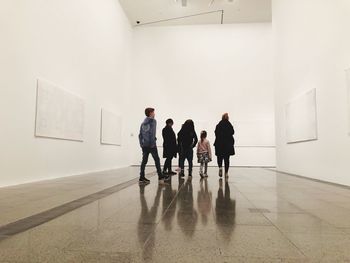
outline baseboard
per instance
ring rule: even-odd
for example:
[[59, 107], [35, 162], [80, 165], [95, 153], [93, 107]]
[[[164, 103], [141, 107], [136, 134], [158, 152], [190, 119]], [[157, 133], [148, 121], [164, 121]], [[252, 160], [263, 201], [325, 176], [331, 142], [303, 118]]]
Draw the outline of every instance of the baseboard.
[[350, 189], [350, 186], [348, 185], [341, 184], [327, 181], [314, 178], [312, 178], [304, 176], [291, 173], [281, 171], [272, 169], [270, 168], [264, 168], [267, 170], [282, 174], [289, 176], [296, 177], [301, 179], [305, 179], [311, 181], [322, 183], [326, 184], [343, 188], [348, 189]]
[[78, 176], [90, 175], [92, 174], [107, 173], [116, 170], [124, 168], [130, 167], [130, 165], [121, 165], [123, 166], [118, 166], [116, 167], [103, 170], [95, 170], [78, 172], [74, 174], [67, 174], [58, 176], [46, 177], [41, 177], [37, 179], [29, 180], [23, 180], [23, 181], [10, 184], [8, 184], [0, 185], [0, 188], [10, 187], [14, 186], [30, 184], [34, 183], [43, 182], [54, 180], [61, 179]]
[[[274, 169], [277, 167], [273, 166], [250, 166], [246, 165], [248, 166], [229, 166], [232, 168], [257, 168], [270, 169]], [[156, 166], [154, 164], [150, 164], [148, 165], [147, 163], [148, 168], [149, 166], [154, 167]], [[140, 165], [131, 165], [131, 167], [140, 167]], [[217, 165], [210, 165], [207, 167], [217, 167]], [[200, 167], [199, 165], [195, 165], [192, 167]], [[175, 167], [174, 165], [173, 167]]]

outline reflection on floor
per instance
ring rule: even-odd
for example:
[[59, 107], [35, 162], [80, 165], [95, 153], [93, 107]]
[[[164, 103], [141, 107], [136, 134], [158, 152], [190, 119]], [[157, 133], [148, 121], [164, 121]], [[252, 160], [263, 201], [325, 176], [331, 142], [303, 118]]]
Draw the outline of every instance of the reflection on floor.
[[[2, 209], [0, 237], [0, 262], [350, 262], [350, 190], [344, 188], [280, 174], [268, 170], [253, 168], [231, 168], [229, 180], [219, 179], [216, 168], [210, 168], [208, 179], [201, 179], [195, 172], [192, 179], [173, 176], [170, 185], [159, 185], [155, 177], [150, 177], [151, 181], [150, 185], [140, 185], [133, 180], [127, 187], [112, 187], [122, 183], [119, 179], [124, 177], [124, 182], [137, 177], [138, 168], [129, 168], [110, 173], [106, 176], [70, 178], [18, 187], [0, 189], [0, 204], [7, 209]], [[43, 224], [22, 229], [16, 234], [4, 235], [11, 225], [6, 225], [10, 219], [20, 225], [23, 214], [15, 210], [27, 206], [25, 216], [33, 216], [45, 211]], [[55, 193], [60, 193], [54, 201], [50, 199], [50, 207], [44, 207], [41, 202], [33, 206], [34, 196], [46, 196], [49, 189], [55, 189]], [[89, 201], [82, 206], [66, 210], [78, 198]], [[13, 191], [20, 195], [18, 188], [22, 190], [24, 198], [18, 197], [13, 205], [10, 200]], [[76, 188], [88, 198], [72, 193], [72, 179]], [[50, 217], [50, 209], [55, 208], [62, 212]], [[94, 180], [96, 187], [90, 185]]]

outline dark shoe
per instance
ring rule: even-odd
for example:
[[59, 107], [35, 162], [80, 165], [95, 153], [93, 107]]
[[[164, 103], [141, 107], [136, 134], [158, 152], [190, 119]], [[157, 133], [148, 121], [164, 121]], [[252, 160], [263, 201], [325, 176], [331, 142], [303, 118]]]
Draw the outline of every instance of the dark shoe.
[[219, 168], [219, 177], [222, 177], [223, 172], [222, 168]]
[[171, 171], [167, 174], [172, 175], [176, 175], [177, 173], [173, 171]]
[[146, 179], [148, 178], [143, 177], [139, 179], [139, 183], [150, 183], [150, 180]]
[[180, 177], [184, 177], [185, 176], [184, 171], [181, 171], [179, 174]]

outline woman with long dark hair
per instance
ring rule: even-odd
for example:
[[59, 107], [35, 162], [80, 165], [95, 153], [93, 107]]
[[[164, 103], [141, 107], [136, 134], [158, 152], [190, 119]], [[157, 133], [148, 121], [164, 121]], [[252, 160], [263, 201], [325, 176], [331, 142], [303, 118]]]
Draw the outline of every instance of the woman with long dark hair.
[[215, 147], [215, 152], [217, 159], [219, 170], [219, 176], [222, 177], [223, 172], [222, 170], [223, 160], [225, 164], [225, 177], [228, 177], [228, 173], [230, 165], [230, 156], [235, 155], [235, 151], [234, 146], [235, 141], [233, 136], [235, 132], [233, 127], [229, 120], [228, 112], [222, 115], [222, 119], [217, 125], [215, 131], [215, 135], [216, 137], [214, 145]]
[[174, 131], [172, 127], [174, 123], [172, 119], [167, 119], [166, 121], [166, 125], [163, 129], [162, 131], [163, 143], [163, 158], [166, 158], [163, 169], [163, 173], [166, 174], [172, 175], [176, 174], [176, 173], [172, 171], [172, 159], [177, 157], [177, 147], [176, 136]]
[[180, 166], [181, 170], [179, 175], [182, 177], [184, 176], [184, 164], [186, 159], [187, 159], [189, 166], [189, 176], [192, 176], [193, 160], [193, 149], [196, 145], [198, 141], [194, 126], [194, 122], [191, 120], [186, 120], [178, 134], [178, 144], [179, 150]]

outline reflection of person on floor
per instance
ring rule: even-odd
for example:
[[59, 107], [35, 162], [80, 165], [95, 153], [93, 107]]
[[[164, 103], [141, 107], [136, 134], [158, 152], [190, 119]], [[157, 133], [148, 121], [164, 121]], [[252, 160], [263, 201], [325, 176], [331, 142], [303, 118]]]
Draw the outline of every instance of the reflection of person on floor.
[[[192, 181], [191, 179], [188, 179], [184, 185], [181, 189], [178, 194], [179, 208], [177, 213], [177, 217], [178, 223], [184, 233], [189, 236], [193, 236], [198, 219], [198, 215], [196, 210], [194, 208], [193, 192]], [[179, 186], [181, 183], [181, 181], [179, 181]]]
[[216, 201], [216, 206], [215, 210], [216, 214], [216, 223], [218, 227], [221, 232], [222, 237], [227, 240], [230, 240], [231, 236], [235, 223], [235, 213], [236, 201], [230, 198], [230, 190], [229, 185], [227, 180], [225, 180], [225, 189], [223, 189], [223, 184], [222, 179], [219, 179], [219, 188]]
[[176, 211], [176, 202], [172, 202], [172, 201], [175, 197], [177, 192], [177, 190], [173, 190], [172, 187], [171, 182], [169, 185], [165, 185], [165, 187], [163, 191], [163, 214], [162, 221], [166, 230], [170, 231], [172, 228], [172, 222], [174, 218]]
[[[140, 217], [138, 223], [138, 236], [140, 244], [143, 249], [144, 246], [143, 253], [143, 258], [152, 258], [154, 248], [155, 244], [155, 240], [154, 229], [159, 206], [162, 189], [162, 186], [158, 186], [155, 198], [154, 199], [153, 206], [149, 210], [145, 197], [144, 193], [146, 185], [143, 184], [139, 185], [140, 189], [140, 196], [141, 210]], [[144, 243], [147, 242], [147, 244]]]
[[212, 206], [211, 205], [212, 194], [211, 191], [208, 190], [208, 183], [206, 179], [201, 179], [200, 182], [200, 191], [198, 191], [197, 201], [198, 205], [198, 210], [201, 216], [202, 224], [205, 225], [207, 224], [208, 219], [208, 215], [210, 214]]

